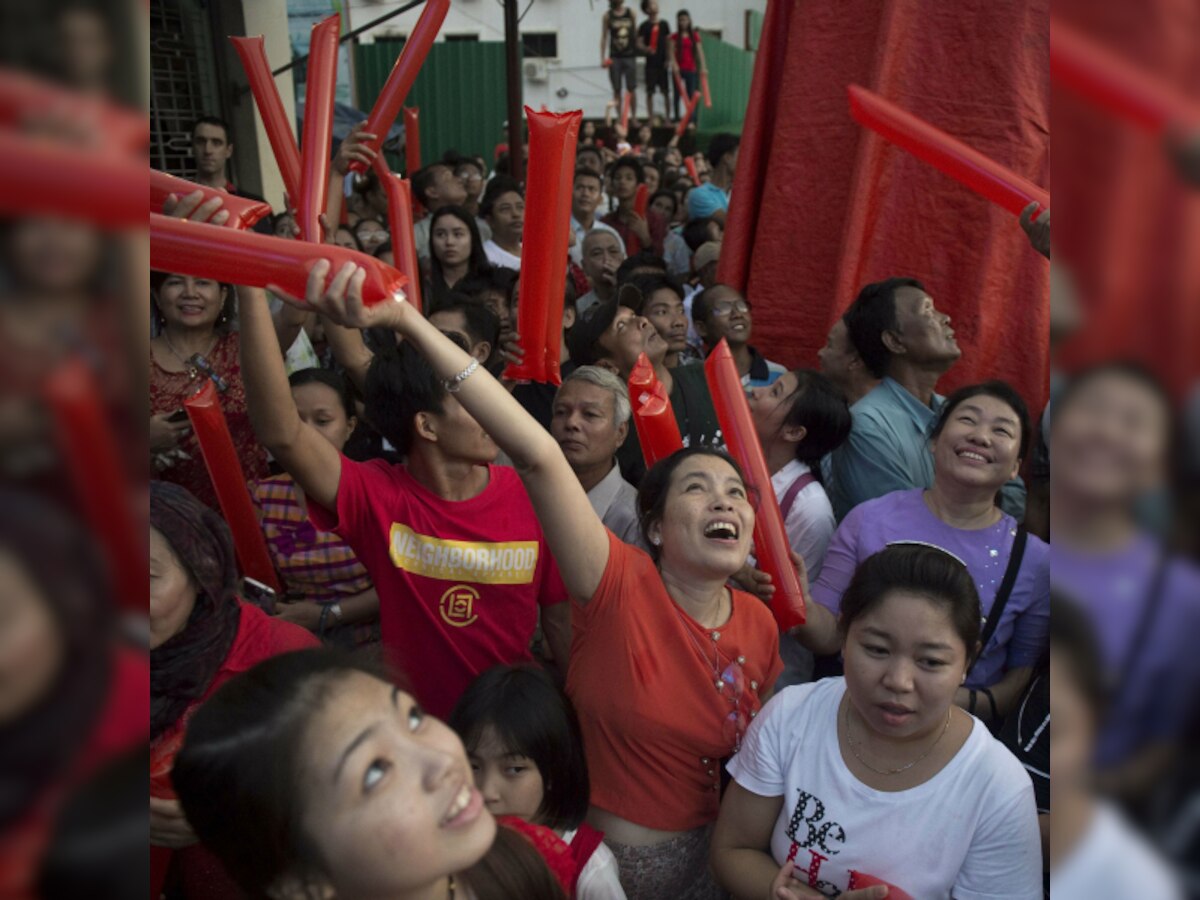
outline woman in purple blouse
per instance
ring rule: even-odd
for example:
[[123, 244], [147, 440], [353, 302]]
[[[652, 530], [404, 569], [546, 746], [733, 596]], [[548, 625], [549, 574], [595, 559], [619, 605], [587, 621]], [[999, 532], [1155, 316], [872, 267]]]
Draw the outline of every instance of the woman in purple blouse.
[[1020, 697], [1047, 642], [1049, 618], [1049, 548], [1040, 538], [1022, 532], [1017, 521], [996, 505], [997, 491], [1016, 475], [1031, 438], [1028, 410], [1022, 398], [1005, 382], [993, 381], [962, 388], [945, 402], [931, 435], [935, 475], [933, 488], [894, 492], [856, 506], [844, 519], [835, 534], [813, 591], [814, 600], [837, 614], [841, 597], [859, 563], [890, 544], [912, 542], [937, 546], [962, 560], [974, 578], [981, 602], [983, 646], [956, 697], [957, 704], [989, 723], [1002, 719]]

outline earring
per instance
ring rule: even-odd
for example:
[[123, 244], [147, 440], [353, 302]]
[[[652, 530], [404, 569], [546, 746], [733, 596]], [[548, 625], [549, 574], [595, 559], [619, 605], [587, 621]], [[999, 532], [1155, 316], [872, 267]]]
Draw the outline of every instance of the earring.
[[657, 547], [661, 545], [661, 538], [656, 536], [650, 538], [650, 542], [653, 546]]

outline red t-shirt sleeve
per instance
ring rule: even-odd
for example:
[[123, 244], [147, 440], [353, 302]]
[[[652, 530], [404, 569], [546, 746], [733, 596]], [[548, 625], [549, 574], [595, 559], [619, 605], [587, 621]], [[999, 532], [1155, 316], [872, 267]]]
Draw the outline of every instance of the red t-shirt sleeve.
[[387, 463], [381, 460], [358, 463], [340, 454], [341, 469], [335, 509], [330, 510], [315, 502], [308, 502], [309, 518], [318, 530], [332, 532], [352, 542], [352, 535], [358, 533], [368, 522], [372, 496], [378, 494], [377, 480], [386, 474]]

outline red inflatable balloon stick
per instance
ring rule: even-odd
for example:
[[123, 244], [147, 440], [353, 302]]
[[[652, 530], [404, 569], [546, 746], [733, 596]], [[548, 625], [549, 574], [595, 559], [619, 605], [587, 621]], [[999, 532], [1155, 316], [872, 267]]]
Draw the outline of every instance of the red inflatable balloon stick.
[[759, 568], [771, 575], [776, 590], [771, 600], [771, 608], [779, 628], [785, 631], [805, 622], [805, 607], [798, 577], [790, 557], [791, 550], [780, 509], [746, 398], [745, 389], [726, 341], [722, 339], [705, 362], [705, 372], [717, 417], [730, 453], [741, 465], [751, 491], [759, 496], [754, 529], [754, 544]]
[[856, 85], [848, 87], [852, 117], [876, 133], [1015, 215], [1019, 215], [1032, 202], [1036, 201], [1042, 210], [1050, 207], [1050, 196], [1048, 192], [937, 128], [905, 111], [874, 93]]
[[521, 342], [525, 355], [522, 363], [507, 366], [503, 376], [511, 380], [559, 384], [561, 338], [551, 338], [560, 334], [566, 272], [571, 196], [564, 167], [572, 167], [582, 114], [580, 110], [564, 113], [541, 113], [525, 107], [529, 136], [529, 163], [527, 173], [525, 225], [522, 238], [522, 262], [518, 305]]
[[658, 380], [653, 367], [646, 353], [642, 352], [638, 357], [628, 379], [628, 386], [631, 402], [636, 404], [638, 397], [642, 391], [649, 390]]
[[651, 54], [657, 53], [660, 26], [658, 22], [655, 22], [651, 28], [649, 44], [649, 50]]
[[145, 154], [151, 132], [147, 115], [114, 104], [98, 96], [80, 93], [40, 79], [11, 68], [0, 69], [0, 124], [16, 128], [41, 119], [56, 119], [83, 124], [94, 123], [97, 137], [103, 141], [103, 150], [127, 154]]
[[184, 400], [183, 406], [186, 410], [216, 493], [222, 514], [233, 536], [237, 558], [243, 575], [258, 580], [277, 591], [281, 590], [226, 421], [218, 400], [218, 393], [211, 379], [206, 379], [198, 392]]
[[375, 156], [374, 168], [387, 197], [389, 225], [393, 255], [393, 266], [403, 274], [407, 281], [407, 299], [417, 310], [422, 310], [420, 287], [420, 274], [415, 242], [411, 188], [410, 182], [389, 171], [384, 156]]
[[[572, 129], [571, 139], [564, 142], [559, 196], [563, 211], [561, 222], [561, 234], [556, 238], [561, 242], [569, 242], [571, 211], [575, 165], [575, 153], [577, 145], [578, 132], [580, 125], [576, 124]], [[562, 316], [562, 308], [555, 303], [556, 316], [548, 314], [545, 325], [546, 369], [546, 383], [557, 385], [561, 384], [561, 356], [563, 341]], [[564, 268], [564, 279], [567, 277]]]
[[203, 192], [205, 202], [219, 194], [223, 202], [223, 209], [230, 213], [224, 227], [239, 229], [250, 228], [273, 212], [267, 203], [237, 196], [218, 189], [207, 187], [151, 168], [150, 173], [150, 211], [161, 213], [166, 200], [172, 193], [181, 199], [199, 190]]
[[278, 167], [291, 202], [295, 205], [301, 195], [301, 157], [293, 129], [284, 108], [265, 53], [264, 36], [253, 37], [229, 37], [242, 63]]
[[1200, 124], [1200, 104], [1176, 87], [1140, 69], [1051, 16], [1050, 73], [1052, 80], [1079, 94], [1094, 104], [1152, 133], [1160, 135], [1172, 127], [1194, 127]]
[[150, 217], [150, 267], [158, 271], [209, 278], [229, 283], [260, 287], [274, 284], [295, 297], [305, 297], [309, 271], [318, 260], [325, 259], [331, 262], [329, 280], [348, 261], [365, 268], [366, 278], [363, 287], [363, 299], [368, 305], [399, 296], [403, 298], [406, 279], [400, 272], [373, 256], [328, 244], [317, 247], [300, 241], [223, 228], [152, 213]]
[[112, 153], [98, 153], [92, 150], [65, 145], [41, 136], [29, 137], [9, 131], [0, 131], [0, 215], [17, 216], [44, 214], [84, 221], [106, 228], [144, 227], [146, 212], [146, 161]]
[[[448, 12], [450, 0], [426, 0], [425, 6], [417, 23], [408, 37], [368, 117], [365, 131], [376, 135], [375, 140], [368, 145], [378, 153], [406, 98]], [[367, 167], [364, 163], [353, 161], [350, 167], [353, 172], [364, 173]]]
[[705, 107], [712, 108], [712, 103], [709, 85], [708, 73], [706, 71], [699, 73], [700, 85]]
[[649, 199], [649, 187], [644, 182], [638, 185], [634, 200], [634, 210], [637, 215], [645, 217], [647, 211]]
[[676, 129], [676, 135], [681, 138], [684, 136], [687, 127], [700, 100], [701, 96], [699, 92], [694, 92], [691, 97], [687, 102], [684, 114], [679, 123]]
[[912, 896], [903, 890], [888, 882], [867, 874], [851, 870], [848, 890], [862, 889], [875, 886], [884, 886], [888, 888], [887, 900], [913, 900]]
[[410, 180], [421, 167], [421, 157], [419, 115], [419, 108], [411, 107], [404, 107], [403, 112], [405, 139], [405, 147], [406, 175]]
[[334, 99], [337, 75], [337, 61], [340, 15], [334, 14], [312, 26], [308, 61], [303, 134], [301, 146], [301, 192], [297, 200], [297, 220], [303, 241], [320, 243], [323, 238], [319, 217], [325, 210], [328, 193]]
[[645, 353], [641, 353], [630, 375], [628, 386], [633, 413], [634, 425], [647, 469], [657, 462], [670, 456], [683, 447], [681, 435], [668, 394], [656, 375]]
[[694, 184], [698, 186], [702, 183], [698, 171], [695, 161], [691, 156], [684, 158], [685, 167]]
[[145, 613], [148, 572], [145, 521], [138, 522], [131, 507], [132, 484], [121, 461], [119, 448], [91, 372], [83, 360], [71, 360], [53, 371], [44, 384], [42, 393], [52, 414], [57, 442], [66, 464], [83, 519], [105, 549], [117, 602], [121, 607]]
[[633, 96], [633, 91], [624, 91], [622, 97], [620, 121], [620, 126], [623, 132], [628, 136], [628, 127]]

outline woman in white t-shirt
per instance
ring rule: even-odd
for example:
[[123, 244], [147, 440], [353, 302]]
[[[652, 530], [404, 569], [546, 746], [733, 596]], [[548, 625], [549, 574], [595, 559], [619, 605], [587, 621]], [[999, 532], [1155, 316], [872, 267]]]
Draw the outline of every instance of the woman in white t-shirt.
[[1041, 847], [1032, 785], [1022, 766], [977, 720], [952, 703], [980, 639], [978, 594], [966, 566], [943, 551], [923, 545], [892, 545], [862, 562], [844, 595], [840, 623], [846, 676], [789, 688], [776, 695], [757, 718], [729, 768], [733, 781], [726, 792], [712, 844], [712, 863], [720, 883], [737, 898], [789, 900], [839, 896], [846, 900], [888, 897], [1036, 900], [1042, 896]]

